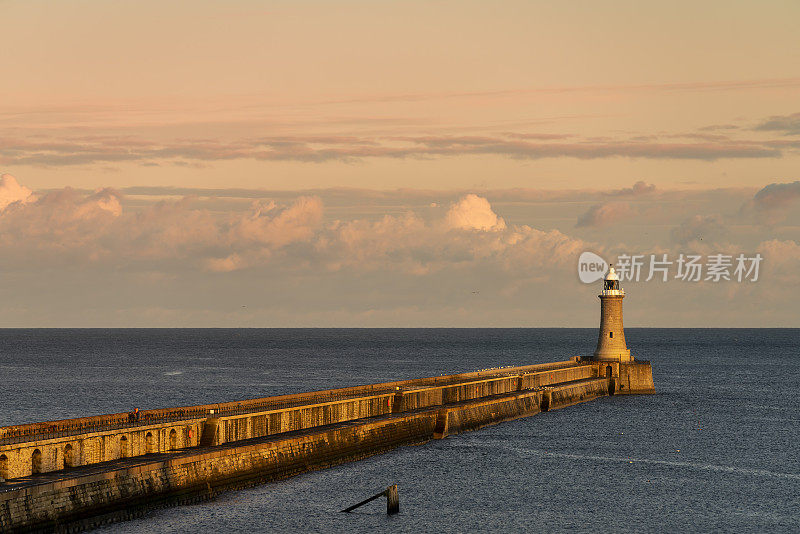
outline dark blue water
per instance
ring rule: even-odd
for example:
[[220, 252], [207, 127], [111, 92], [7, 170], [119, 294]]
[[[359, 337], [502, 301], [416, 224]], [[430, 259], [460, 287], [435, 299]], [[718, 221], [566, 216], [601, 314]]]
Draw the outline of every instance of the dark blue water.
[[[652, 360], [657, 396], [616, 396], [499, 425], [255, 488], [224, 494], [213, 502], [164, 510], [107, 529], [122, 532], [370, 531], [439, 532], [496, 531], [679, 531], [800, 532], [800, 415], [797, 391], [800, 380], [800, 330], [629, 329], [628, 344], [638, 358]], [[592, 352], [597, 332], [589, 329], [300, 330], [0, 330], [0, 425], [143, 408], [203, 403], [463, 371], [495, 366], [552, 361]], [[392, 482], [400, 485], [401, 515], [387, 518], [384, 503], [376, 502], [347, 515], [336, 511], [373, 494]]]

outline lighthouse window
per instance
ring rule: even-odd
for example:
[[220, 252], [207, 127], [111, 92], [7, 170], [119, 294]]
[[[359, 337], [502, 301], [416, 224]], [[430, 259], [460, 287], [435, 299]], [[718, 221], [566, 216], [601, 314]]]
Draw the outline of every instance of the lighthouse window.
[[612, 338], [613, 338], [613, 332], [609, 332], [609, 337]]

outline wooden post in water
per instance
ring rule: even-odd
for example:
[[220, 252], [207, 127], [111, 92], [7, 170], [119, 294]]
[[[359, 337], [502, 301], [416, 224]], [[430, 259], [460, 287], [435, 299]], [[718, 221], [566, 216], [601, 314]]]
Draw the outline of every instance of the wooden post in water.
[[395, 484], [390, 486], [385, 490], [379, 493], [341, 511], [342, 512], [350, 512], [359, 507], [383, 496], [386, 496], [387, 500], [387, 514], [390, 515], [399, 513], [399, 498], [397, 485]]
[[395, 483], [387, 488], [386, 492], [387, 502], [387, 515], [390, 515], [399, 513], [399, 501], [398, 488]]

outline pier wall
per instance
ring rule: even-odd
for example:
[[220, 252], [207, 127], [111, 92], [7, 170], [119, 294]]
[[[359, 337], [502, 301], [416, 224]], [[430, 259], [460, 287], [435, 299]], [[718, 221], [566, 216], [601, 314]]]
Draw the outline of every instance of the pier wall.
[[275, 410], [219, 418], [217, 434], [211, 444], [215, 445], [287, 432], [388, 414], [392, 412], [392, 404], [395, 397], [395, 393], [384, 393], [350, 399]]
[[72, 528], [86, 528], [130, 517], [155, 506], [205, 499], [220, 491], [288, 477], [299, 473], [377, 454], [405, 444], [421, 443], [434, 438], [566, 406], [607, 394], [610, 378], [589, 378], [542, 389], [506, 393], [496, 397], [460, 401], [445, 408], [435, 407], [307, 429], [239, 442], [128, 460], [126, 465], [114, 467], [113, 462], [104, 469], [80, 468], [57, 480], [28, 485], [12, 490], [0, 490], [0, 530], [5, 532], [51, 530], [61, 526]]
[[612, 377], [616, 379], [613, 385], [617, 394], [655, 394], [655, 389], [652, 374], [652, 369], [650, 361], [637, 361], [627, 362], [610, 362], [606, 361], [594, 362], [596, 366], [596, 376], [605, 377]]
[[226, 416], [298, 405], [305, 405], [393, 391], [397, 388], [433, 387], [495, 377], [537, 372], [573, 367], [580, 364], [574, 360], [494, 369], [433, 377], [421, 378], [357, 386], [220, 403], [161, 409], [144, 410], [140, 411], [140, 421], [134, 424], [128, 421], [128, 413], [109, 414], [61, 420], [0, 427], [0, 445], [13, 441], [18, 442], [31, 441], [42, 436], [65, 435], [75, 435], [109, 429], [129, 428], [139, 425], [158, 424], [207, 417], [209, 413]]
[[651, 364], [648, 362], [624, 363], [620, 365], [620, 377], [621, 393], [632, 394], [655, 394], [655, 389], [652, 374]]
[[55, 436], [16, 443], [0, 445], [0, 477], [7, 479], [22, 477], [37, 473], [44, 473], [112, 460], [180, 449], [199, 445], [199, 436], [206, 418], [172, 421], [165, 424], [156, 424], [71, 435]]
[[588, 365], [579, 365], [552, 370], [525, 372], [510, 376], [480, 380], [454, 385], [434, 386], [403, 390], [396, 394], [394, 412], [403, 411], [467, 400], [480, 398], [498, 394], [539, 388], [547, 385], [576, 380], [597, 377], [598, 370], [596, 366]]
[[[220, 444], [428, 407], [540, 387], [555, 383], [597, 376], [597, 366], [569, 361], [395, 382], [237, 402], [141, 412], [142, 420], [132, 423], [122, 414], [0, 428], [0, 478], [11, 479], [118, 459], [199, 446]], [[157, 423], [159, 417], [168, 419]]]

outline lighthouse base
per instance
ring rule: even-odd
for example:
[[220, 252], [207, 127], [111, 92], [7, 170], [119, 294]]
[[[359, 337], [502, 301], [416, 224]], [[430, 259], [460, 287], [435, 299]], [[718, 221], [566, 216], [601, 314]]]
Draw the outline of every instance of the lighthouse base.
[[616, 394], [655, 394], [655, 389], [652, 374], [652, 369], [649, 361], [639, 361], [633, 360], [625, 362], [615, 361], [604, 361], [593, 359], [589, 360], [593, 362], [597, 365], [598, 377], [605, 377], [613, 379], [611, 386]]

